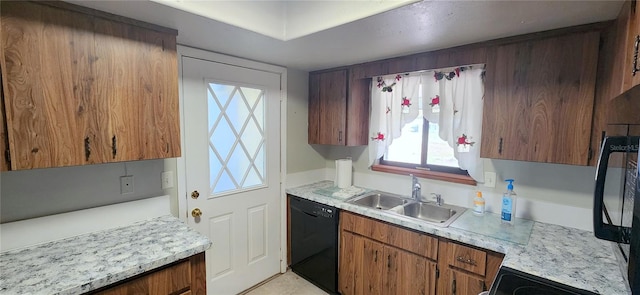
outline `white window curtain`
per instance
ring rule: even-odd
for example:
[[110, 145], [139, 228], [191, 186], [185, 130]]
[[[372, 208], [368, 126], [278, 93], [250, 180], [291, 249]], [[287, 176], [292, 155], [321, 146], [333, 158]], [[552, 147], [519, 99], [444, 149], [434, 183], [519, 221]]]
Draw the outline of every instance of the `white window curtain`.
[[[370, 120], [370, 133], [369, 147], [370, 165], [382, 157], [393, 140], [399, 137], [402, 126], [416, 118], [418, 114], [419, 97], [422, 98], [423, 115], [428, 121], [439, 125], [439, 136], [453, 148], [455, 157], [458, 161], [460, 168], [468, 171], [469, 175], [478, 182], [484, 182], [483, 163], [480, 157], [480, 151], [484, 89], [483, 77], [484, 71], [482, 65], [470, 66], [422, 72], [418, 74], [385, 76], [374, 79], [372, 86], [372, 110]], [[419, 85], [422, 85], [422, 94], [418, 95]], [[392, 92], [384, 91], [390, 89], [385, 87], [391, 87]]]

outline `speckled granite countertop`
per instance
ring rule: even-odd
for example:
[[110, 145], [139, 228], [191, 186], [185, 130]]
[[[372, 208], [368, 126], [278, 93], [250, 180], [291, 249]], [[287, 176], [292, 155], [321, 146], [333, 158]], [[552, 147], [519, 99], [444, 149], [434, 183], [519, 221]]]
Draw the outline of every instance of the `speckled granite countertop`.
[[173, 216], [164, 216], [127, 226], [78, 236], [25, 248], [0, 253], [0, 294], [79, 294], [112, 284], [128, 278], [202, 252], [211, 247], [211, 240], [193, 230]]
[[[505, 254], [504, 260], [502, 265], [508, 267], [577, 288], [608, 295], [625, 294], [631, 294], [624, 282], [620, 269], [616, 261], [611, 243], [597, 239], [591, 232], [538, 222], [533, 222], [530, 236], [526, 243], [509, 242], [498, 234], [493, 236], [474, 232], [472, 228], [467, 228], [456, 220], [448, 228], [438, 227], [425, 222], [396, 215], [347, 203], [341, 200], [314, 193], [314, 190], [333, 185], [332, 181], [322, 181], [313, 184], [287, 189], [287, 193], [300, 197], [405, 227]], [[491, 218], [491, 214], [483, 218]]]

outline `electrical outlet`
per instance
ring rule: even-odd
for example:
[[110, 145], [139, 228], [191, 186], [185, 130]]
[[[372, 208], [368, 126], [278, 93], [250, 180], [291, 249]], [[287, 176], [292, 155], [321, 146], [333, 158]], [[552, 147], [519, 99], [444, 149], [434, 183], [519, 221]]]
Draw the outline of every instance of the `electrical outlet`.
[[494, 172], [485, 172], [484, 175], [484, 186], [494, 188], [496, 184], [496, 173]]
[[166, 171], [161, 173], [161, 188], [164, 189], [169, 189], [174, 187], [173, 172], [171, 171]]
[[126, 175], [128, 176], [120, 176], [121, 195], [134, 193], [134, 176], [130, 175]]

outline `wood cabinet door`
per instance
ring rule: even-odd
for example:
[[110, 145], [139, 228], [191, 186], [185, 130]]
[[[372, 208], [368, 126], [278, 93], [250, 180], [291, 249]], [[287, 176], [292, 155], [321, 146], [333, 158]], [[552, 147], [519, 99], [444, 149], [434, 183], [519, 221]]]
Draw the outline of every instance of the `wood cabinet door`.
[[636, 61], [635, 67], [639, 70], [634, 73], [633, 69], [634, 65], [634, 58], [637, 54], [638, 50], [635, 43], [636, 43], [637, 38], [640, 38], [640, 3], [637, 1], [625, 1], [621, 10], [621, 14], [625, 14], [620, 16], [622, 20], [626, 21], [626, 31], [625, 49], [624, 54], [625, 60], [624, 67], [622, 67], [624, 75], [623, 91], [629, 90], [640, 83], [640, 61]]
[[437, 295], [476, 295], [487, 289], [487, 287], [484, 280], [467, 274], [448, 268], [441, 275]]
[[490, 50], [487, 67], [487, 76], [484, 107], [481, 156], [489, 158], [565, 164], [587, 165], [589, 151], [599, 39], [599, 32], [585, 32], [563, 36], [499, 46]]
[[309, 144], [345, 145], [346, 140], [347, 92], [347, 69], [327, 72], [310, 74], [309, 115], [309, 124], [308, 128], [309, 140]]
[[419, 294], [423, 295], [430, 294], [434, 294], [435, 290], [435, 263], [429, 262], [426, 258], [391, 247], [385, 246], [384, 249], [385, 267], [383, 280], [384, 288], [384, 294]]
[[79, 165], [87, 163], [100, 156], [99, 150], [85, 148], [87, 139], [91, 145], [91, 126], [96, 123], [90, 120], [96, 109], [92, 88], [95, 81], [92, 70], [95, 55], [92, 29], [92, 19], [85, 15], [34, 3], [19, 1], [1, 1], [1, 23], [3, 82], [7, 86], [3, 89], [9, 148], [11, 152], [11, 170]]
[[2, 67], [4, 112], [10, 155], [11, 170], [68, 166], [124, 161], [176, 157], [180, 154], [176, 43], [173, 35], [38, 3], [22, 1], [2, 1], [1, 6]]
[[[2, 72], [5, 67], [2, 63], [0, 58], [0, 80], [2, 80], [0, 84], [0, 171], [8, 171], [9, 168], [7, 159], [8, 147], [8, 135], [6, 131], [5, 115], [4, 104], [4, 91], [3, 91], [5, 82], [2, 78]], [[0, 46], [0, 56], [5, 56], [2, 53], [2, 46]]]
[[363, 246], [364, 251], [362, 264], [363, 276], [362, 278], [363, 282], [363, 294], [376, 295], [385, 295], [383, 281], [386, 265], [384, 246], [380, 243], [372, 240], [363, 238]]
[[96, 42], [96, 56], [96, 95], [106, 103], [104, 113], [99, 114], [98, 119], [106, 127], [105, 140], [108, 144], [104, 148], [109, 151], [109, 162], [176, 157], [180, 155], [180, 145], [178, 109], [177, 66], [175, 37], [147, 29], [97, 18], [95, 22]]
[[342, 295], [364, 294], [362, 281], [363, 279], [363, 269], [364, 241], [365, 239], [345, 231], [341, 231], [339, 258], [339, 273], [338, 280], [339, 290]]

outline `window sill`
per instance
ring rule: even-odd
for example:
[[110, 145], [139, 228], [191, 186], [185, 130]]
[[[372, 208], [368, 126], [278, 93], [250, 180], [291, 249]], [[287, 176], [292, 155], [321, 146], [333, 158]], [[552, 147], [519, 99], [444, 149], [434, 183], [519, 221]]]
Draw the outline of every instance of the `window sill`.
[[474, 179], [467, 175], [462, 175], [440, 172], [426, 170], [406, 168], [402, 167], [383, 165], [377, 164], [370, 167], [374, 171], [397, 174], [404, 175], [412, 174], [417, 177], [450, 182], [469, 185], [475, 186], [477, 183]]

